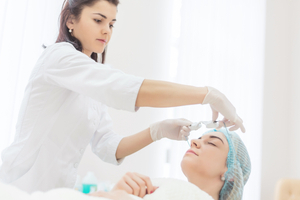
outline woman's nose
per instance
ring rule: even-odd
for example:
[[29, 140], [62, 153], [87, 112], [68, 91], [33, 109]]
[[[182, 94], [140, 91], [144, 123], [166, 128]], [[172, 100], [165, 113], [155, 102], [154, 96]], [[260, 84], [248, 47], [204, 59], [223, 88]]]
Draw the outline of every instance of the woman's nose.
[[201, 145], [199, 139], [192, 139], [191, 142], [191, 147], [201, 148], [200, 147]]
[[102, 34], [109, 34], [110, 32], [111, 31], [109, 26], [111, 25], [106, 25], [108, 26], [103, 27], [102, 32]]

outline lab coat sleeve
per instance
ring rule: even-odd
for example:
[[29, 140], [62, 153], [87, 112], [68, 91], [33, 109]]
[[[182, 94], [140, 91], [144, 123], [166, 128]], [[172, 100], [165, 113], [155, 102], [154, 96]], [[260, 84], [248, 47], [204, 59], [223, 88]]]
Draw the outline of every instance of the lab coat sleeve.
[[102, 116], [96, 132], [95, 133], [90, 142], [91, 148], [92, 146], [92, 151], [102, 160], [109, 163], [117, 165], [121, 164], [124, 158], [122, 159], [116, 159], [116, 152], [119, 144], [123, 137], [123, 136], [114, 133], [113, 128], [113, 124], [110, 116], [107, 111], [107, 107], [103, 104], [102, 112]]
[[141, 85], [144, 79], [143, 78], [127, 74], [119, 70], [110, 68], [106, 65], [96, 62], [83, 53], [78, 51], [69, 43], [64, 42], [62, 43], [57, 43], [49, 47], [44, 55], [44, 68], [43, 74], [46, 81], [51, 84], [88, 96], [111, 107], [134, 112], [138, 109], [135, 105], [137, 96]]

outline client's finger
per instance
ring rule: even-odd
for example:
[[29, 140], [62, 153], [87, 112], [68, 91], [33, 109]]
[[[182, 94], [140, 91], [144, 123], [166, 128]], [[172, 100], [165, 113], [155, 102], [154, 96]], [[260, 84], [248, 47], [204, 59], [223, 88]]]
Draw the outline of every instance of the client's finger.
[[132, 177], [132, 173], [130, 173], [128, 172], [124, 178], [124, 179], [126, 183], [131, 189], [132, 192], [129, 194], [132, 194], [136, 196], [138, 196], [140, 192], [140, 188], [139, 186]]
[[128, 183], [132, 189], [135, 196], [144, 197], [146, 194], [146, 188], [150, 187], [150, 190], [153, 187], [151, 181], [149, 180], [151, 179], [146, 176], [136, 173], [127, 173], [127, 174], [129, 177]]
[[127, 192], [129, 194], [133, 194], [133, 192], [132, 188], [128, 185], [126, 179], [127, 181], [129, 177], [126, 173], [120, 180], [120, 181], [117, 182], [119, 183], [115, 183], [117, 184], [113, 187], [112, 191], [119, 190], [123, 190]]
[[132, 180], [136, 183], [138, 187], [134, 189], [134, 190], [138, 191], [133, 194], [140, 197], [141, 197], [141, 198], [145, 196], [146, 192], [146, 184], [144, 180], [135, 173], [133, 173], [131, 179], [132, 177]]
[[[141, 174], [135, 173], [139, 178], [141, 178], [146, 185], [147, 189], [145, 190], [143, 190], [149, 194], [155, 191], [155, 189], [149, 177]], [[147, 193], [142, 193], [140, 197], [144, 197], [146, 194]]]
[[126, 186], [123, 186], [122, 189], [124, 190], [129, 194], [135, 195], [137, 192], [137, 187], [138, 187], [136, 183], [129, 177], [124, 177], [124, 179]]

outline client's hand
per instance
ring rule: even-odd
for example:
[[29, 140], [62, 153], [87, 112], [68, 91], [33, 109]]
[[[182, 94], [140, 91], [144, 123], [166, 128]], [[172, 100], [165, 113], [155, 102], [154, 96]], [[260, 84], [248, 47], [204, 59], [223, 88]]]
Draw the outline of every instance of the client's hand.
[[121, 179], [114, 187], [112, 190], [112, 191], [123, 190], [127, 192], [128, 194], [132, 194], [136, 196], [138, 196], [142, 198], [147, 194], [150, 194], [154, 192], [158, 187], [153, 186], [149, 177], [136, 173], [127, 172]]
[[170, 139], [177, 140], [185, 140], [185, 136], [189, 136], [191, 131], [189, 127], [192, 123], [191, 121], [184, 119], [166, 119], [168, 120], [161, 121], [150, 125], [150, 134], [153, 141], [155, 141], [165, 137]]
[[89, 196], [102, 197], [114, 200], [133, 200], [125, 191], [117, 190], [118, 191], [114, 191], [108, 192], [100, 191], [88, 194]]

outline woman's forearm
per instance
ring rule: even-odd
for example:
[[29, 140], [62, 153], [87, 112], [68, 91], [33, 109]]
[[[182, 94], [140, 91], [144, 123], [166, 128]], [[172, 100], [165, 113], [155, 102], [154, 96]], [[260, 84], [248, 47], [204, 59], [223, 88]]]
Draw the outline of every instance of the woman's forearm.
[[136, 104], [137, 107], [170, 107], [187, 105], [198, 104], [202, 103], [208, 91], [206, 87], [197, 87], [185, 85], [162, 81], [152, 80], [147, 80], [146, 78], [141, 86], [137, 97]]
[[152, 143], [154, 141], [151, 139], [150, 132], [150, 128], [148, 128], [136, 134], [129, 136], [123, 138], [120, 142], [117, 149], [116, 154], [116, 158], [119, 159], [123, 158], [129, 155], [134, 153], [139, 150]]

